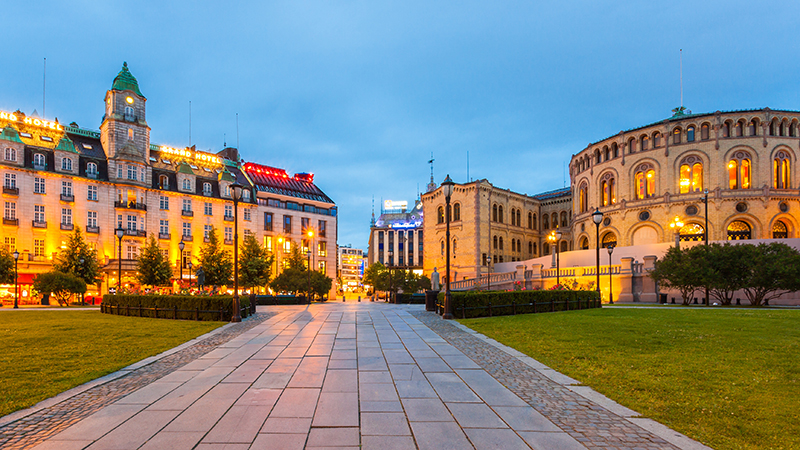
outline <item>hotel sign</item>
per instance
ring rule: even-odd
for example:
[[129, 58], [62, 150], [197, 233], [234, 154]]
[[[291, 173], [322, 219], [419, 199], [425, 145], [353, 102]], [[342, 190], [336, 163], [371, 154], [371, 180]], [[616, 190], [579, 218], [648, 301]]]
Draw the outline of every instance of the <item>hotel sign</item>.
[[56, 122], [25, 116], [21, 117], [14, 113], [0, 111], [0, 120], [7, 120], [13, 122], [21, 123], [38, 127], [50, 129], [58, 131], [63, 131], [63, 127]]
[[190, 149], [178, 149], [164, 146], [160, 146], [159, 148], [161, 152], [192, 160], [202, 165], [214, 164], [221, 165], [222, 163], [222, 158], [218, 156], [202, 152], [194, 151]]

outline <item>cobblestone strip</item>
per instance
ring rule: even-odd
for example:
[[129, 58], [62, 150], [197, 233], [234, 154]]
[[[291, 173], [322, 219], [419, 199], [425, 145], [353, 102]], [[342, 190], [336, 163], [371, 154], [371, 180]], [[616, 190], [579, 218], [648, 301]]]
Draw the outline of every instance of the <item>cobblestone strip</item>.
[[191, 346], [136, 369], [121, 377], [91, 388], [50, 407], [45, 408], [6, 425], [0, 428], [0, 449], [21, 449], [30, 448], [36, 445], [130, 393], [170, 373], [202, 356], [276, 314], [270, 312], [256, 314]]
[[596, 450], [635, 450], [667, 449], [674, 450], [679, 448], [666, 441], [551, 380], [515, 357], [497, 348], [445, 321], [433, 313], [421, 311], [408, 311], [415, 317], [474, 361], [501, 383], [589, 449]]

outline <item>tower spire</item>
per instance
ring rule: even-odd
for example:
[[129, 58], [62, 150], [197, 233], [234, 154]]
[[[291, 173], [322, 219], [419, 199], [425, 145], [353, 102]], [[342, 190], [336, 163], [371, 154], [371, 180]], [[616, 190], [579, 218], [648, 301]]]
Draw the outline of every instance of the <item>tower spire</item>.
[[434, 168], [433, 164], [435, 160], [433, 156], [433, 152], [431, 152], [431, 158], [428, 162], [429, 165], [430, 163], [431, 169], [431, 174], [430, 181], [427, 187], [427, 192], [431, 192], [436, 189], [436, 184], [434, 180]]

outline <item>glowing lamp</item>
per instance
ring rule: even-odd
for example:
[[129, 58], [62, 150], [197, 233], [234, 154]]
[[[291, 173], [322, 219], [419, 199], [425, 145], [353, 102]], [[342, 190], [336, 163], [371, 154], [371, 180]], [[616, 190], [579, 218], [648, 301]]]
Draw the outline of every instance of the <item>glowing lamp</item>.
[[134, 99], [132, 97], [128, 96], [127, 98], [126, 96], [126, 101], [128, 104], [132, 104], [134, 103]]

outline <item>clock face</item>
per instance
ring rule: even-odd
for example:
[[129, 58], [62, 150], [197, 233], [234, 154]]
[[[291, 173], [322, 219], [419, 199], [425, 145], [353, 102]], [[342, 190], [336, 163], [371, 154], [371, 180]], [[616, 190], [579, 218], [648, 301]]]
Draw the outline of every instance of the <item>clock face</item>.
[[126, 99], [126, 102], [129, 104], [133, 104], [134, 100], [132, 97], [128, 96]]

